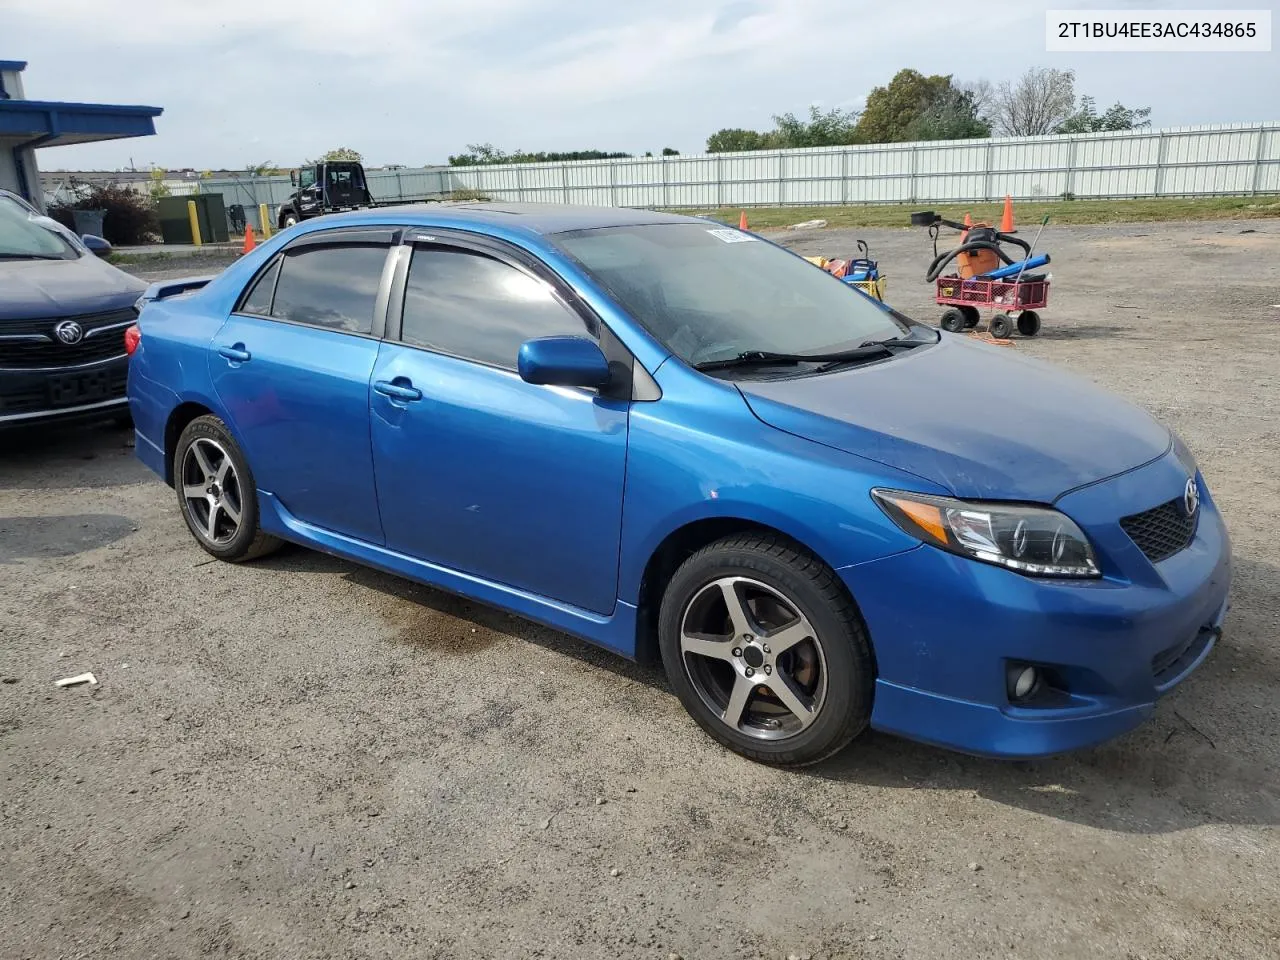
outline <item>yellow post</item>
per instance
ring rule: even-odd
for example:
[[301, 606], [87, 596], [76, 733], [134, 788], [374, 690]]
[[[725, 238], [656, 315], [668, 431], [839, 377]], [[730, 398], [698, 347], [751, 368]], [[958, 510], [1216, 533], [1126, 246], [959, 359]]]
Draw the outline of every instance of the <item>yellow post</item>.
[[264, 203], [259, 204], [259, 215], [262, 235], [264, 240], [270, 238], [272, 234], [270, 222], [268, 205]]
[[193, 244], [198, 247], [202, 245], [202, 240], [200, 231], [196, 203], [192, 200], [188, 200], [187, 205]]

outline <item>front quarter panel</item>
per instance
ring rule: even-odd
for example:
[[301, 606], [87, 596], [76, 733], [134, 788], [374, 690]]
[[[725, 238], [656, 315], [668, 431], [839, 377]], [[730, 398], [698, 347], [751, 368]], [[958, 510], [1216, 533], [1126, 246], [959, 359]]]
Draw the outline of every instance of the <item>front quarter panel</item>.
[[896, 486], [935, 492], [927, 482], [876, 463], [790, 435], [758, 421], [732, 383], [707, 378], [672, 360], [661, 366], [656, 377], [664, 394], [659, 401], [632, 405], [619, 595], [624, 602], [637, 604], [645, 565], [664, 539], [687, 524], [710, 519], [737, 519], [772, 527], [805, 545], [833, 568], [854, 565], [918, 547], [919, 542], [905, 534], [877, 508], [868, 491], [874, 486]]

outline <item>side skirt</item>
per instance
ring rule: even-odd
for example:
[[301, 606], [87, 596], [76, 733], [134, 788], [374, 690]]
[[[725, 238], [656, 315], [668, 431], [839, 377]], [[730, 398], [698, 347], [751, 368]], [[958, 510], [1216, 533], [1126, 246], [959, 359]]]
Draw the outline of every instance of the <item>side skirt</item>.
[[259, 490], [260, 524], [265, 531], [294, 543], [489, 604], [573, 635], [629, 658], [635, 657], [636, 607], [617, 600], [612, 617], [603, 615], [426, 561], [315, 526], [292, 515], [273, 494]]

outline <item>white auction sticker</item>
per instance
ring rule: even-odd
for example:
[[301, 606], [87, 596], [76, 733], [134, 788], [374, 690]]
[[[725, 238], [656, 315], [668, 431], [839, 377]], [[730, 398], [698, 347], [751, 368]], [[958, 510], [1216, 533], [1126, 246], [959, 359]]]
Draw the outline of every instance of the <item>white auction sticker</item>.
[[706, 231], [726, 243], [733, 243], [757, 241], [759, 238], [732, 228], [714, 228]]
[[1268, 52], [1272, 50], [1271, 33], [1272, 10], [1155, 10], [1138, 8], [1114, 10], [1049, 10], [1046, 14], [1046, 50], [1052, 52]]

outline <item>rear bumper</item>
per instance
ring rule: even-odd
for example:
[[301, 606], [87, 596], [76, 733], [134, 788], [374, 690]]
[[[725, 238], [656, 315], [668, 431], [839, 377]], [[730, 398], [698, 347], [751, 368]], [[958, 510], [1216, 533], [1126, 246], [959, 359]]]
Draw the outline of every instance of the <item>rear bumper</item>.
[[[872, 725], [878, 729], [973, 754], [1006, 758], [1047, 756], [1097, 744], [1137, 727], [1152, 711], [1156, 700], [1191, 674], [1208, 656], [1217, 641], [1226, 610], [1231, 568], [1229, 539], [1219, 513], [1202, 484], [1202, 509], [1193, 543], [1167, 560], [1152, 565], [1133, 548], [1118, 568], [1105, 553], [1103, 579], [1077, 582], [1038, 580], [927, 547], [839, 571], [859, 603], [873, 642], [878, 671]], [[1006, 685], [1010, 666], [1035, 664], [1047, 679], [1041, 694], [1025, 704], [1012, 703]], [[1090, 493], [1110, 500], [1113, 517], [1129, 512], [1127, 488]], [[1148, 506], [1151, 486], [1163, 482], [1159, 468], [1146, 478]], [[1089, 511], [1068, 509], [1067, 497], [1059, 505], [1076, 517]], [[1127, 481], [1135, 493], [1145, 484]]]
[[122, 356], [104, 362], [85, 366], [37, 370], [0, 370], [0, 430], [58, 422], [84, 421], [108, 418], [128, 412], [126, 393], [128, 357]]

